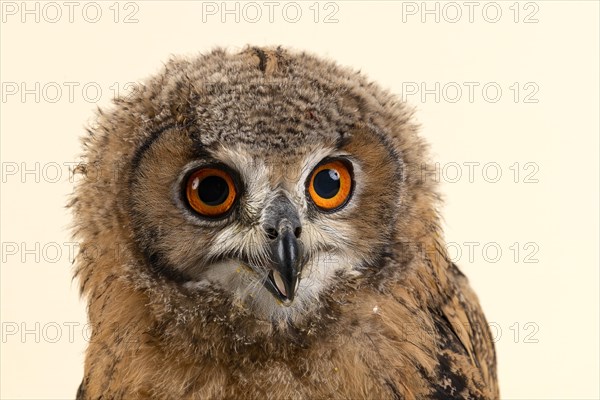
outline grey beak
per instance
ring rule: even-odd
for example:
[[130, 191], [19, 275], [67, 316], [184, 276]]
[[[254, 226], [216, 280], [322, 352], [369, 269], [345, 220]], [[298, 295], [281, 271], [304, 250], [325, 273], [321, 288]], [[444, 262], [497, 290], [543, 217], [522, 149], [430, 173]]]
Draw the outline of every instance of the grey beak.
[[301, 234], [301, 226], [297, 210], [288, 198], [279, 194], [265, 211], [265, 221], [263, 227], [270, 241], [270, 246], [273, 271], [265, 284], [274, 295], [281, 300], [290, 302], [294, 299], [299, 281], [302, 267], [302, 253], [301, 244], [298, 240]]

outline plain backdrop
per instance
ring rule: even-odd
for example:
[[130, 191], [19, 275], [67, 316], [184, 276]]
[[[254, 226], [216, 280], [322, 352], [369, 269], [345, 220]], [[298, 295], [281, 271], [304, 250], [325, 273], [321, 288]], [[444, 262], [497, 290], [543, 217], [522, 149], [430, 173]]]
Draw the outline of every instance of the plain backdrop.
[[501, 393], [504, 399], [598, 399], [599, 353], [598, 197], [599, 99], [599, 7], [597, 1], [477, 2], [397, 2], [393, 1], [263, 2], [138, 1], [134, 2], [3, 2], [1, 6], [1, 159], [2, 163], [1, 224], [2, 259], [1, 274], [1, 399], [73, 399], [82, 375], [83, 353], [89, 336], [84, 303], [78, 299], [77, 282], [72, 281], [72, 253], [77, 249], [69, 235], [70, 214], [64, 207], [73, 187], [68, 170], [78, 159], [81, 137], [96, 107], [108, 106], [113, 95], [126, 93], [129, 84], [154, 74], [172, 54], [195, 55], [221, 45], [235, 52], [247, 44], [278, 44], [311, 52], [357, 69], [416, 107], [422, 135], [430, 142], [446, 203], [442, 210], [449, 251], [478, 294], [496, 340]]

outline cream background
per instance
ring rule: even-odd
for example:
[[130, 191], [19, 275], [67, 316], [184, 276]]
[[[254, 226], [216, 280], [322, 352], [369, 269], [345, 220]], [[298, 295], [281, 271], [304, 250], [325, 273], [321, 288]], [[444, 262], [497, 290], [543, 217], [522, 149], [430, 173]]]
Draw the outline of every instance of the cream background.
[[[402, 2], [338, 2], [337, 23], [313, 23], [309, 3], [301, 3], [303, 15], [299, 23], [288, 23], [276, 12], [273, 22], [245, 23], [221, 22], [216, 15], [203, 22], [201, 2], [138, 1], [137, 24], [113, 23], [109, 3], [102, 3], [103, 18], [95, 24], [85, 22], [77, 8], [71, 24], [65, 14], [58, 23], [20, 21], [18, 16], [7, 16], [1, 27], [1, 81], [28, 84], [54, 82], [98, 82], [104, 93], [97, 103], [85, 101], [78, 88], [71, 103], [65, 85], [62, 96], [56, 103], [13, 96], [1, 104], [1, 156], [4, 168], [25, 162], [28, 167], [76, 161], [84, 125], [96, 107], [109, 104], [111, 85], [135, 81], [157, 71], [170, 54], [194, 54], [220, 44], [236, 51], [246, 44], [279, 44], [312, 51], [358, 69], [395, 93], [402, 93], [402, 82], [468, 82], [498, 82], [504, 93], [497, 103], [485, 102], [478, 91], [473, 103], [464, 98], [456, 103], [408, 96], [408, 101], [417, 107], [423, 135], [431, 144], [436, 159], [442, 163], [458, 162], [467, 173], [464, 162], [499, 163], [503, 174], [498, 184], [485, 182], [478, 167], [472, 184], [465, 175], [458, 183], [443, 182], [445, 229], [447, 242], [481, 242], [471, 263], [465, 245], [459, 264], [478, 293], [489, 321], [502, 330], [497, 346], [502, 397], [508, 399], [599, 398], [598, 298], [598, 87], [598, 3], [594, 1], [538, 1], [537, 24], [513, 23], [510, 2], [498, 2], [503, 12], [501, 22], [488, 24], [476, 10], [474, 23], [469, 23], [465, 14], [460, 22], [421, 23], [417, 15], [401, 21]], [[37, 262], [32, 255], [4, 255], [1, 270], [1, 399], [72, 399], [81, 379], [85, 332], [85, 306], [79, 299], [67, 252], [69, 213], [63, 208], [72, 187], [66, 166], [58, 183], [50, 183], [56, 171], [45, 168], [48, 179], [35, 183], [35, 176], [5, 176], [2, 183], [1, 242], [45, 246], [48, 253]], [[514, 82], [538, 84], [537, 104], [514, 103], [509, 87]], [[538, 183], [513, 183], [510, 164], [536, 162]], [[509, 247], [513, 243], [536, 242], [538, 263], [523, 263], [523, 247], [517, 264]], [[482, 244], [496, 241], [504, 253], [498, 263], [486, 262], [481, 253]], [[33, 331], [38, 321], [39, 344], [33, 333], [20, 337], [22, 326]], [[61, 244], [62, 254], [55, 263], [52, 243]], [[526, 344], [525, 336], [536, 328], [530, 322], [540, 329], [529, 338], [539, 342]], [[520, 323], [520, 335], [516, 343], [511, 325]], [[17, 325], [20, 331], [13, 335], [6, 331]], [[70, 339], [68, 323], [76, 324]]]

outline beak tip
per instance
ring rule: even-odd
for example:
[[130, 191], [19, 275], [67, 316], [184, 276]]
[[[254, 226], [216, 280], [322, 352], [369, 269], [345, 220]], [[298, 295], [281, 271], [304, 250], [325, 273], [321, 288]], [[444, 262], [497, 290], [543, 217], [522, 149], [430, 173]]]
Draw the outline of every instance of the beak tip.
[[273, 293], [283, 305], [288, 306], [293, 302], [299, 286], [300, 278], [297, 274], [295, 275], [283, 275], [278, 271], [274, 269], [270, 274], [269, 278], [271, 282], [271, 286]]

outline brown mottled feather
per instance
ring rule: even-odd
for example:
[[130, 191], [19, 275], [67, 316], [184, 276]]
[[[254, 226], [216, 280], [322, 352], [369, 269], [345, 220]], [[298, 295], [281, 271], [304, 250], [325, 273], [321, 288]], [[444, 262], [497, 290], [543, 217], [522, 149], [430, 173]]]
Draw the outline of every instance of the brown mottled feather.
[[[484, 315], [466, 279], [448, 259], [438, 223], [436, 186], [427, 172], [426, 145], [418, 138], [409, 108], [356, 73], [310, 55], [275, 48], [249, 48], [236, 55], [220, 49], [194, 59], [175, 59], [131, 95], [117, 100], [113, 109], [98, 113], [98, 121], [84, 141], [87, 176], [79, 183], [72, 204], [76, 218], [74, 232], [84, 248], [96, 250], [78, 255], [76, 273], [87, 302], [92, 334], [86, 354], [84, 378], [77, 394], [77, 399], [322, 399], [499, 399], [494, 347]], [[191, 291], [181, 285], [187, 272], [172, 268], [176, 260], [194, 250], [188, 240], [199, 232], [185, 223], [171, 203], [168, 188], [186, 162], [207, 149], [240, 143], [254, 157], [268, 154], [291, 171], [302, 156], [321, 146], [339, 146], [360, 161], [364, 192], [356, 194], [356, 205], [343, 220], [354, 235], [348, 236], [348, 252], [362, 260], [358, 272], [341, 269], [307, 311], [282, 319], [257, 318], [250, 307], [232, 300], [231, 294], [216, 284]], [[371, 199], [360, 197], [369, 192]]]

